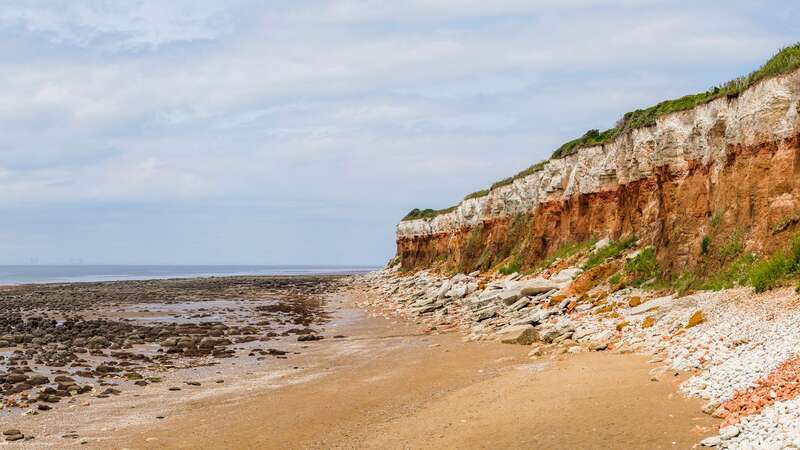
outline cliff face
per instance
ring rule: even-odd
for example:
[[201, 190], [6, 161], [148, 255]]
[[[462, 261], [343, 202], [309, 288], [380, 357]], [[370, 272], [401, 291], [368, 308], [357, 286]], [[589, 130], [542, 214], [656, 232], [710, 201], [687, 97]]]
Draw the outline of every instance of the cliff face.
[[656, 125], [623, 133], [607, 145], [581, 149], [574, 155], [548, 161], [540, 171], [493, 190], [487, 196], [463, 201], [452, 211], [433, 218], [404, 221], [397, 226], [397, 252], [404, 268], [413, 269], [440, 264], [459, 271], [488, 269], [512, 255], [525, 265], [533, 265], [563, 244], [597, 238], [636, 235], [642, 244], [655, 245], [662, 268], [675, 273], [696, 264], [701, 252], [701, 241], [710, 234], [739, 236], [746, 250], [767, 253], [784, 242], [800, 218], [800, 70], [758, 83], [734, 98], [721, 98], [688, 110], [658, 117]]

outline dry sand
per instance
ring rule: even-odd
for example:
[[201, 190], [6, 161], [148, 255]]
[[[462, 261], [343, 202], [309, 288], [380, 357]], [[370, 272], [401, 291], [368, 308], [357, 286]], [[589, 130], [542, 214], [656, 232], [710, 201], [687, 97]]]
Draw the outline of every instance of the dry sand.
[[583, 354], [533, 360], [527, 358], [528, 347], [490, 343], [464, 343], [457, 334], [425, 335], [412, 325], [397, 323], [353, 309], [344, 301], [325, 335], [343, 334], [348, 337], [311, 343], [301, 356], [290, 362], [300, 368], [272, 383], [248, 383], [245, 390], [226, 389], [218, 394], [190, 399], [172, 408], [165, 419], [139, 422], [118, 430], [111, 439], [88, 444], [100, 448], [158, 449], [295, 448], [461, 448], [624, 449], [692, 448], [702, 437], [713, 434], [718, 422], [700, 413], [701, 402], [682, 398], [677, 392], [677, 379], [652, 382], [648, 373], [652, 366], [641, 356], [601, 353]]

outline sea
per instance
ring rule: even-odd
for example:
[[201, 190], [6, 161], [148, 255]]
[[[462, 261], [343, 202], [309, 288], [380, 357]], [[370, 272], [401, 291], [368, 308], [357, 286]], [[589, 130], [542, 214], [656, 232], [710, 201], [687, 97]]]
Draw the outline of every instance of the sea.
[[303, 265], [4, 265], [0, 265], [0, 285], [43, 283], [88, 282], [161, 279], [252, 275], [314, 275], [367, 273], [378, 268], [371, 266], [325, 266]]

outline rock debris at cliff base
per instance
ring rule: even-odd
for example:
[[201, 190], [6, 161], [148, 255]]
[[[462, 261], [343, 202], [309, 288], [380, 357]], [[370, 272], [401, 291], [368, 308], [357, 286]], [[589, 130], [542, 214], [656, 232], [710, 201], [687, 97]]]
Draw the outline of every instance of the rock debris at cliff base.
[[[580, 269], [583, 260], [573, 260], [573, 266], [545, 270], [534, 276], [480, 274], [476, 272], [446, 277], [427, 271], [404, 273], [395, 267], [360, 278], [359, 284], [374, 294], [362, 305], [422, 323], [431, 332], [460, 331], [466, 340], [496, 340], [512, 344], [529, 345], [531, 358], [548, 358], [558, 354], [597, 351], [653, 354], [651, 377], [657, 380], [686, 373], [691, 376], [679, 387], [684, 394], [705, 399], [704, 412], [724, 420], [718, 434], [703, 441], [703, 445], [734, 449], [777, 449], [800, 448], [800, 371], [800, 296], [788, 287], [756, 295], [750, 287], [711, 292], [699, 292], [681, 297], [661, 292], [630, 287], [617, 290], [604, 279], [587, 281], [592, 276]], [[618, 259], [628, 259], [639, 250], [632, 249]]]

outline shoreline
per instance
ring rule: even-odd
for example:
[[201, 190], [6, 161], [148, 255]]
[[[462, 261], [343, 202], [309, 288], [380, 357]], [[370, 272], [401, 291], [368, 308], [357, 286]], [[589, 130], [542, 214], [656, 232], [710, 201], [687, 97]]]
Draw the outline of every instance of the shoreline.
[[[627, 448], [675, 448], [673, 441], [689, 447], [716, 430], [717, 420], [701, 414], [699, 401], [682, 398], [672, 377], [651, 382], [653, 363], [640, 356], [596, 353], [531, 356], [531, 347], [490, 341], [468, 342], [455, 327], [432, 327], [425, 321], [397, 317], [399, 307], [366, 288], [367, 276], [291, 277], [278, 276], [131, 282], [90, 283], [86, 285], [29, 285], [20, 289], [35, 292], [85, 291], [107, 301], [105, 294], [85, 288], [106, 288], [125, 299], [119, 304], [86, 306], [86, 300], [75, 300], [89, 320], [95, 316], [122, 322], [160, 324], [162, 320], [183, 322], [252, 320], [253, 307], [286, 304], [314, 297], [320, 302], [319, 321], [311, 327], [323, 340], [298, 341], [295, 335], [264, 338], [231, 344], [232, 359], [182, 358], [195, 363], [175, 364], [159, 373], [160, 381], [134, 388], [121, 372], [102, 376], [89, 393], [68, 398], [52, 410], [29, 416], [34, 406], [1, 410], [3, 426], [36, 436], [34, 440], [0, 444], [24, 447], [93, 448], [349, 448], [465, 448], [477, 442], [486, 447], [507, 448], [543, 445], [553, 448], [585, 448], [597, 439], [627, 444]], [[506, 432], [477, 436], [468, 423]], [[281, 279], [290, 284], [273, 290], [258, 286]], [[98, 394], [109, 388], [121, 391], [103, 398]], [[639, 417], [663, 416], [660, 420], [637, 422]], [[527, 417], [524, 423], [509, 422], [509, 417]], [[582, 422], [595, 429], [575, 428], [576, 421]], [[543, 436], [540, 429], [561, 431]], [[599, 406], [605, 411], [598, 417], [593, 411]], [[471, 412], [468, 418], [459, 416], [461, 410]], [[60, 302], [50, 313], [62, 311]], [[266, 347], [280, 350], [271, 356]]]

